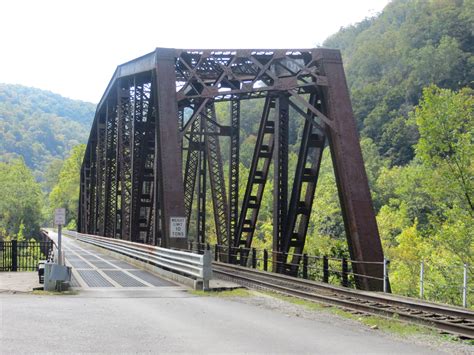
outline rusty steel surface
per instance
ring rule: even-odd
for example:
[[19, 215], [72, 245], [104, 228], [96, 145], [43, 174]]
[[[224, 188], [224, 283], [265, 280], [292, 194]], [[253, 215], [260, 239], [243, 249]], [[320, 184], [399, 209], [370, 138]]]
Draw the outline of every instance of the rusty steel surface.
[[[81, 170], [78, 230], [82, 232], [176, 248], [187, 248], [187, 239], [204, 243], [215, 234], [217, 241], [224, 246], [250, 248], [257, 233], [259, 212], [265, 195], [271, 195], [273, 202], [273, 223], [272, 244], [283, 265], [277, 272], [296, 274], [304, 247], [311, 213], [325, 206], [313, 206], [323, 151], [327, 145], [331, 152], [351, 259], [362, 262], [383, 261], [383, 254], [344, 72], [339, 51], [327, 49], [265, 49], [211, 50], [158, 48], [153, 52], [118, 66], [98, 106]], [[265, 102], [259, 119], [249, 176], [244, 179], [239, 172], [241, 143], [244, 139], [241, 129], [242, 101], [259, 99]], [[382, 270], [379, 265], [359, 263], [357, 284], [362, 289], [380, 290]], [[296, 167], [290, 172], [288, 159], [291, 127], [295, 119], [304, 122], [302, 132], [291, 133], [292, 144], [298, 151]], [[171, 217], [186, 217], [187, 238], [171, 237]], [[211, 199], [214, 212], [206, 216], [206, 199]], [[216, 109], [217, 103], [229, 107], [226, 116]], [[266, 191], [265, 187], [272, 173], [274, 191]], [[245, 261], [249, 256], [242, 252], [236, 257]], [[239, 196], [239, 186], [245, 193]]]

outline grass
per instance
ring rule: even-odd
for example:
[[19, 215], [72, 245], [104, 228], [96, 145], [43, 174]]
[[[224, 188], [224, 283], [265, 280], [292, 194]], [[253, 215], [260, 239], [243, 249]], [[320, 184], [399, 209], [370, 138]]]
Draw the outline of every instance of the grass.
[[237, 289], [221, 291], [201, 291], [193, 290], [189, 291], [189, 293], [197, 296], [218, 297], [249, 297], [253, 294], [252, 293], [246, 289], [242, 288]]
[[62, 292], [54, 291], [35, 290], [31, 292], [31, 294], [36, 295], [44, 295], [48, 296], [57, 295], [77, 295], [79, 292], [75, 290], [63, 291]]
[[[391, 318], [387, 318], [379, 316], [353, 313], [344, 309], [337, 307], [323, 304], [303, 299], [284, 295], [278, 293], [267, 291], [254, 291], [241, 288], [228, 291], [188, 291], [192, 294], [197, 296], [218, 297], [249, 297], [262, 294], [282, 300], [303, 307], [312, 311], [323, 312], [329, 312], [340, 317], [353, 320], [361, 323], [372, 329], [376, 329], [403, 337], [430, 336], [434, 337], [440, 340], [457, 342], [460, 341], [457, 337], [451, 335], [441, 334], [434, 330], [421, 325], [412, 324], [400, 321], [396, 315]], [[474, 345], [474, 340], [464, 340], [463, 342], [470, 345]]]
[[302, 299], [289, 296], [286, 296], [271, 292], [264, 292], [268, 295], [303, 307], [315, 311], [326, 311], [341, 317], [357, 321], [373, 329], [379, 329], [383, 331], [396, 334], [400, 336], [429, 335], [435, 335], [440, 336], [437, 332], [429, 328], [423, 326], [401, 322], [396, 315], [392, 318], [387, 318], [378, 316], [355, 314], [341, 308], [322, 304]]
[[261, 294], [280, 299], [287, 302], [298, 305], [313, 311], [323, 311], [331, 313], [341, 317], [357, 321], [369, 327], [374, 328], [404, 336], [422, 334], [437, 334], [436, 332], [426, 327], [410, 324], [399, 321], [396, 317], [389, 319], [383, 317], [355, 314], [340, 308], [289, 296], [281, 295], [282, 294], [266, 291], [261, 291], [257, 292], [244, 289], [235, 289], [237, 290], [225, 291], [213, 291], [209, 292], [203, 291], [190, 291], [190, 293], [199, 296], [232, 297], [249, 297], [253, 295]]

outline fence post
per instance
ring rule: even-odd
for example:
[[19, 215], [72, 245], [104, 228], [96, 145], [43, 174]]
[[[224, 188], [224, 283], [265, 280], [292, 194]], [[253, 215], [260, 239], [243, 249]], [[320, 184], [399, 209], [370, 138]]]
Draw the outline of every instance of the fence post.
[[463, 307], [466, 308], [467, 308], [467, 297], [468, 283], [467, 285], [468, 277], [468, 266], [465, 262], [464, 266], [463, 279]]
[[424, 297], [424, 260], [422, 260], [420, 264], [420, 298], [423, 299]]
[[264, 271], [267, 271], [268, 269], [268, 252], [265, 248], [263, 252], [264, 260]]
[[17, 245], [17, 240], [12, 240], [11, 245], [11, 259], [12, 271], [17, 271], [17, 250], [18, 252]]
[[342, 276], [341, 283], [343, 287], [348, 287], [348, 265], [346, 257], [342, 258]]
[[304, 254], [303, 255], [303, 277], [304, 279], [308, 279], [308, 257], [306, 253]]
[[383, 262], [383, 292], [386, 293], [388, 292], [388, 265], [389, 261], [384, 257]]
[[215, 244], [214, 259], [216, 261], [218, 261], [218, 255], [219, 257], [218, 252], [218, 245], [217, 243]]
[[254, 248], [252, 248], [252, 268], [256, 269], [257, 260], [256, 259], [256, 249]]
[[323, 281], [324, 283], [328, 283], [329, 281], [329, 269], [328, 260], [327, 256], [323, 256]]
[[206, 291], [210, 290], [210, 284], [209, 286], [210, 281], [212, 278], [212, 258], [211, 253], [209, 249], [205, 249], [204, 251], [203, 249], [203, 290]]
[[286, 272], [288, 255], [285, 251], [278, 255], [280, 255], [280, 261], [279, 268], [277, 265], [277, 273], [286, 274], [288, 273]]
[[240, 266], [244, 266], [245, 257], [244, 256], [244, 250], [242, 246], [239, 249], [240, 262]]

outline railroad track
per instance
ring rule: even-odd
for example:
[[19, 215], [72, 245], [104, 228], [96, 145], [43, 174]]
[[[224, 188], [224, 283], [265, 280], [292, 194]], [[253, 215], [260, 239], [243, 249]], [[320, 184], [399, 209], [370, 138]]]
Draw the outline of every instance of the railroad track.
[[[423, 301], [389, 294], [369, 292], [335, 286], [273, 273], [213, 261], [213, 273], [220, 278], [238, 283], [247, 287], [272, 291], [304, 299], [333, 305], [355, 311], [377, 315], [389, 318], [396, 316], [399, 320], [419, 324], [466, 339], [474, 339], [474, 312], [466, 309], [427, 302]], [[139, 245], [135, 247], [146, 251], [150, 248], [145, 245]]]
[[394, 316], [403, 321], [424, 325], [442, 332], [450, 333], [464, 339], [474, 339], [474, 312], [465, 309], [426, 302], [399, 296], [349, 289], [331, 285], [313, 282], [284, 275], [271, 273], [223, 263], [213, 262], [213, 274], [222, 279], [232, 281], [251, 288], [275, 291], [282, 294], [333, 305], [351, 310], [392, 318]]

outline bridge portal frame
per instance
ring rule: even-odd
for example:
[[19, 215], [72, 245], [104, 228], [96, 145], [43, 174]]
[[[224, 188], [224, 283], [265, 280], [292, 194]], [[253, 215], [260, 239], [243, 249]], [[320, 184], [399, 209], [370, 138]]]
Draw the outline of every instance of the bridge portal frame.
[[[219, 245], [251, 248], [266, 180], [273, 160], [273, 249], [276, 261], [280, 262], [279, 272], [296, 273], [304, 247], [324, 148], [329, 145], [331, 153], [350, 255], [354, 261], [354, 273], [364, 276], [355, 278], [359, 288], [371, 290], [382, 290], [382, 267], [383, 253], [340, 53], [333, 49], [193, 50], [157, 48], [154, 52], [118, 66], [97, 108], [81, 171], [78, 231], [175, 248], [187, 248], [187, 239], [170, 238], [170, 216], [186, 216], [188, 225], [192, 220], [193, 205], [196, 209], [197, 241], [206, 241], [206, 181], [209, 180], [214, 210], [215, 228]], [[249, 175], [244, 196], [239, 199], [240, 101], [257, 98], [265, 100]], [[290, 109], [305, 119], [293, 183], [289, 190], [288, 166]], [[228, 181], [226, 185], [218, 137], [230, 137]], [[230, 101], [230, 121], [227, 126], [217, 121], [214, 104], [221, 101]]]

